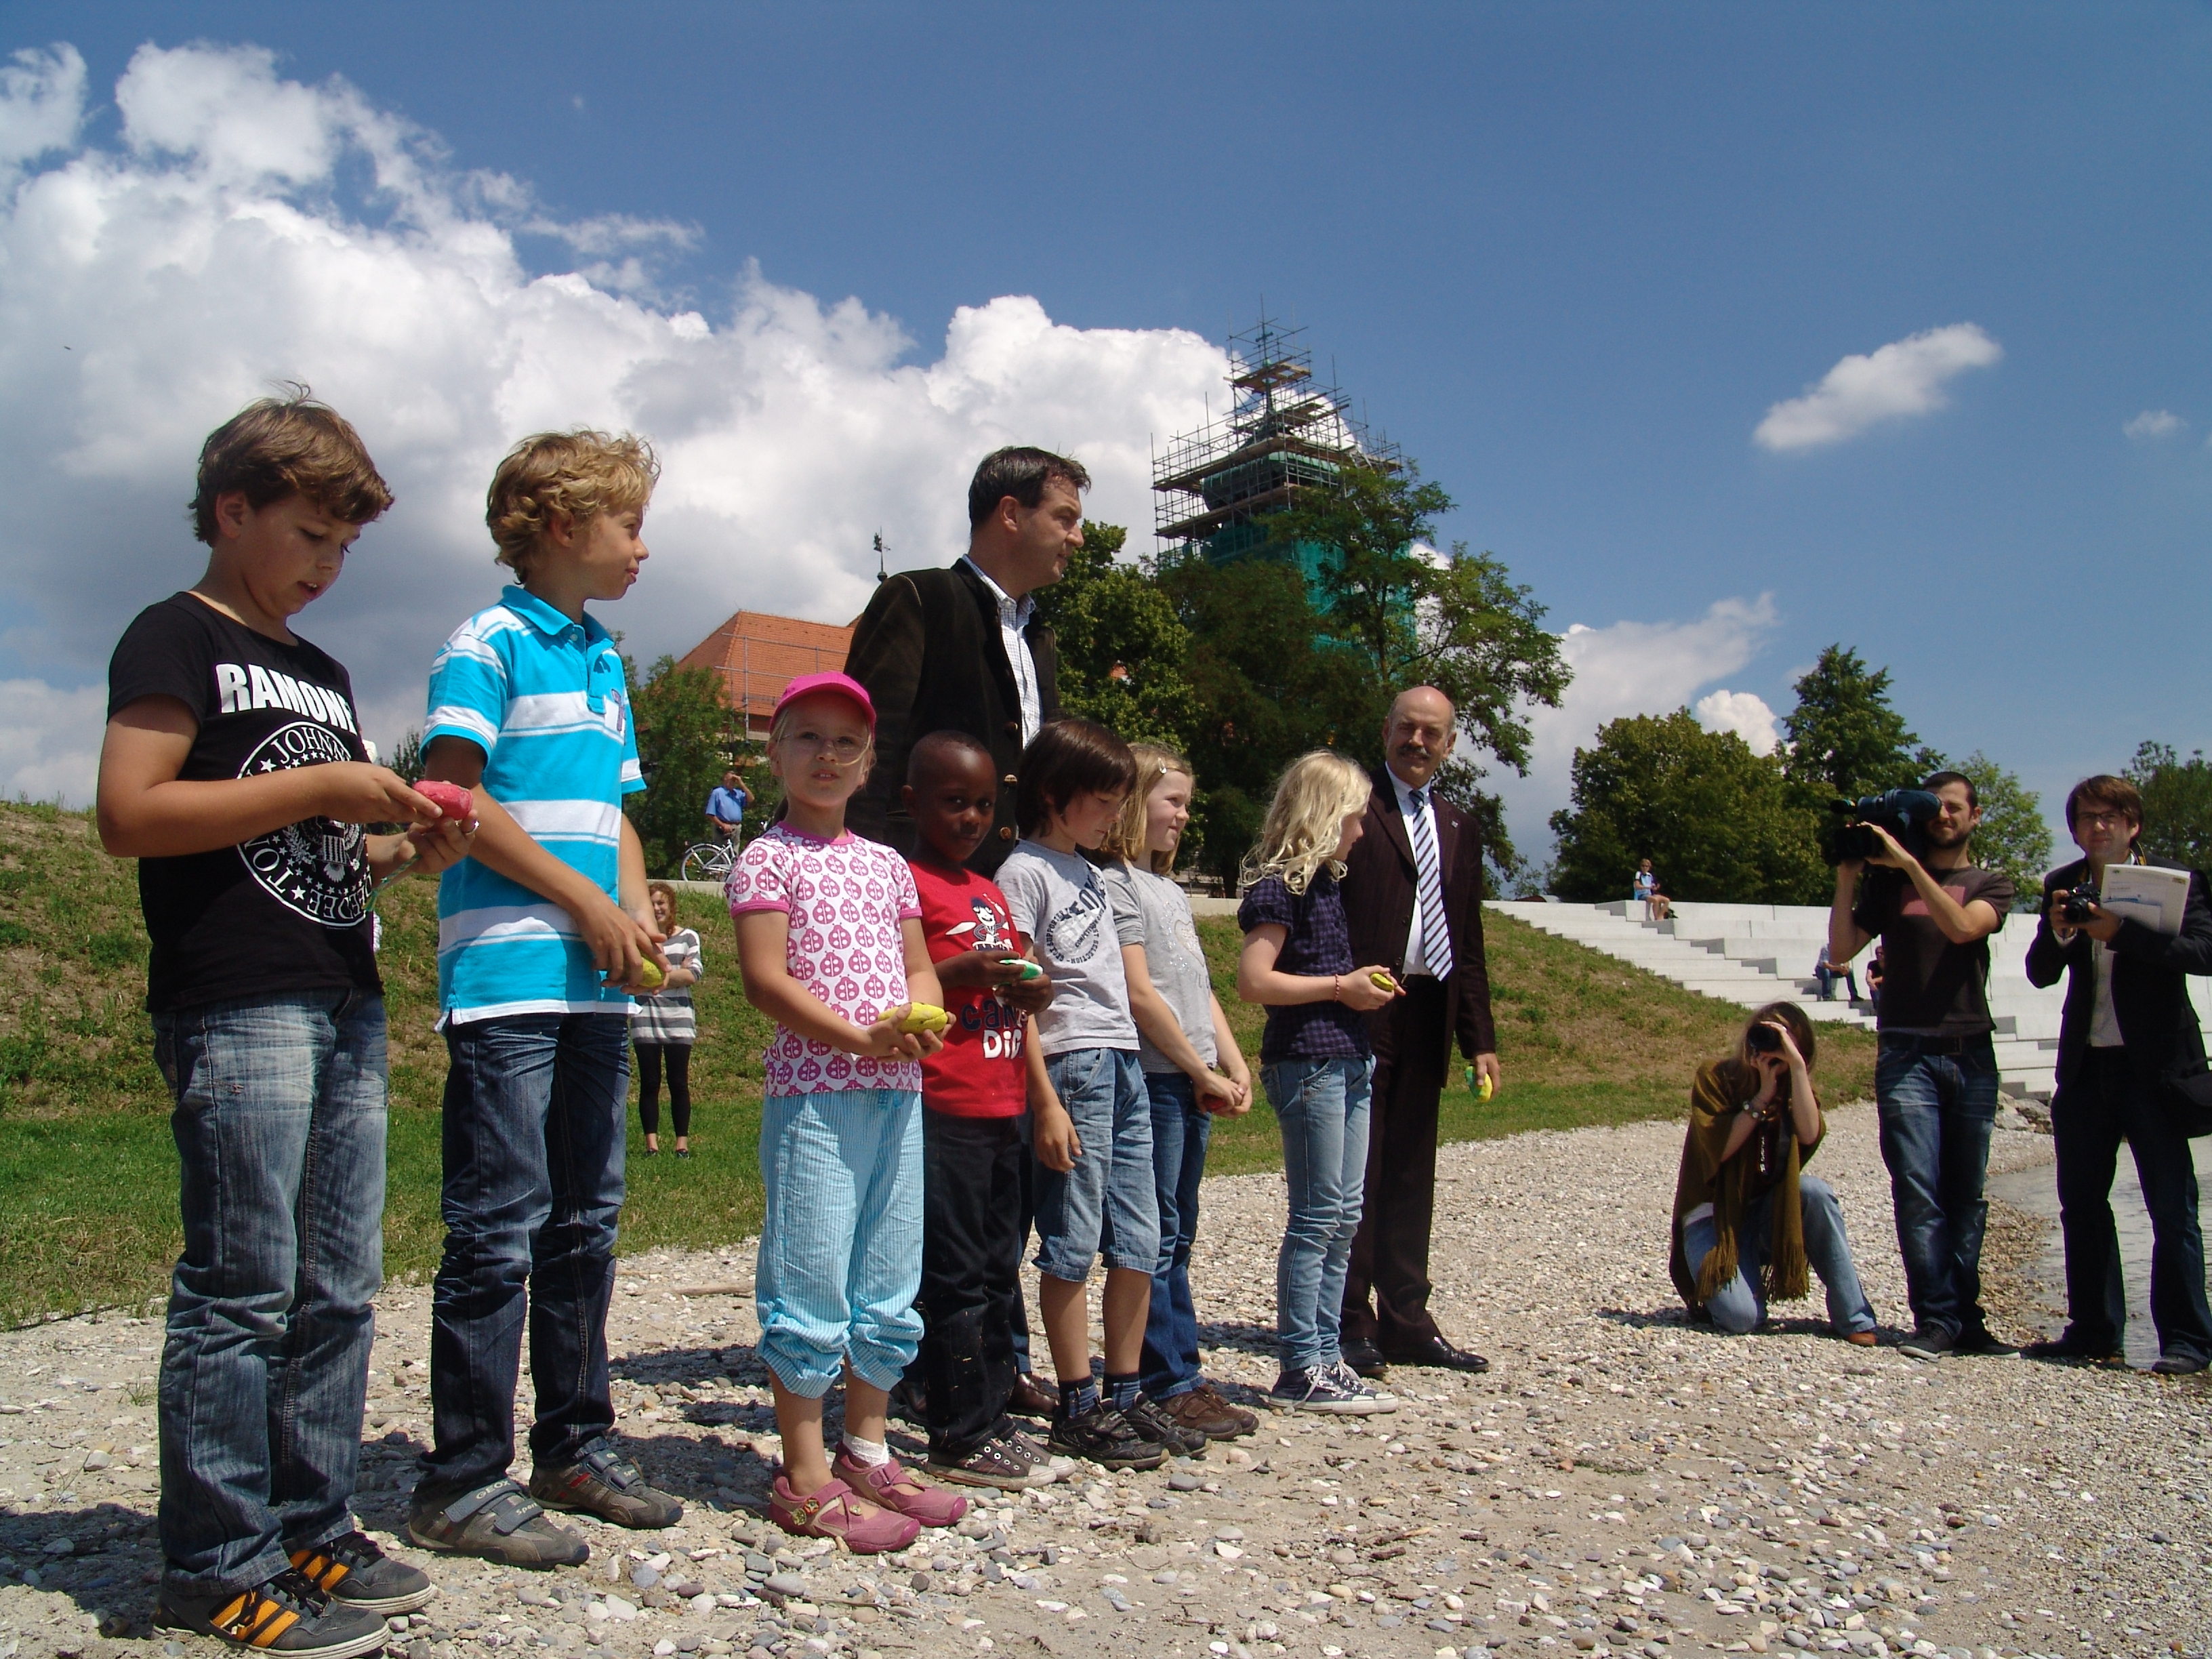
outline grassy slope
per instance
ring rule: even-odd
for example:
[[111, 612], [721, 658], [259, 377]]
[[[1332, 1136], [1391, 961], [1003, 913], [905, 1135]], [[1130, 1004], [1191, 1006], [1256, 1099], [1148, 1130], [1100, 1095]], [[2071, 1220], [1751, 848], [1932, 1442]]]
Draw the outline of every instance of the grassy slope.
[[[19, 990], [0, 1015], [0, 1322], [161, 1295], [177, 1244], [174, 1156], [142, 1000], [145, 951], [131, 869], [103, 855], [84, 816], [0, 805], [0, 967]], [[1446, 1093], [1443, 1135], [1454, 1140], [1674, 1114], [1695, 1062], [1733, 1043], [1740, 1013], [1567, 942], [1493, 920], [1488, 943], [1506, 1087], [1486, 1107], [1459, 1085]], [[696, 993], [703, 1040], [694, 1052], [695, 1158], [645, 1158], [632, 1113], [629, 1193], [623, 1224], [623, 1249], [730, 1241], [757, 1230], [762, 1203], [755, 1153], [766, 1024], [741, 997], [730, 927], [713, 899], [685, 897], [683, 920], [702, 937], [708, 975]], [[386, 1264], [393, 1275], [428, 1276], [438, 1253], [439, 1098], [446, 1064], [434, 1018], [434, 890], [409, 882], [380, 899], [393, 1060]], [[1225, 1173], [1275, 1168], [1279, 1154], [1265, 1104], [1218, 1133], [1211, 1166]], [[1262, 1012], [1237, 1004], [1231, 991], [1237, 937], [1231, 923], [1201, 924], [1224, 1003], [1245, 1052], [1256, 1055]], [[1856, 1098], [1870, 1088], [1872, 1040], [1850, 1032], [1823, 1050], [1824, 1093]]]

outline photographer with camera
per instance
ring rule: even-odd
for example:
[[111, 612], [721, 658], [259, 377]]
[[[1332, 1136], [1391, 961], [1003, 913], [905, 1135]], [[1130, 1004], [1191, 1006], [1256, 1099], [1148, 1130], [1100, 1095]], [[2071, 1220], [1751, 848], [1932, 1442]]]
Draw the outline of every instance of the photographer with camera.
[[1831, 1329], [1851, 1344], [1873, 1346], [1876, 1321], [1854, 1269], [1838, 1198], [1825, 1181], [1800, 1173], [1824, 1137], [1825, 1123], [1811, 1079], [1816, 1042], [1811, 1021], [1796, 1004], [1777, 1002], [1752, 1016], [1735, 1055], [1701, 1066], [1692, 1085], [1690, 1117], [1677, 1182], [1669, 1257], [1669, 1273], [1690, 1312], [1733, 1334], [1747, 1334], [1764, 1323], [1769, 1300], [1801, 1298], [1809, 1291], [1808, 1267], [1824, 1281]]
[[1978, 1264], [1987, 1209], [1983, 1187], [1999, 1086], [1986, 989], [1990, 964], [1988, 938], [2000, 927], [2015, 895], [2008, 877], [1970, 864], [1970, 837], [1981, 816], [1972, 781], [1955, 770], [1930, 775], [1920, 791], [1897, 791], [1856, 802], [1837, 840], [1837, 878], [1829, 928], [1831, 963], [1840, 969], [1879, 935], [1887, 965], [1877, 1019], [1880, 1043], [1875, 1079], [1882, 1155], [1892, 1176], [1893, 1210], [1916, 1330], [1899, 1350], [1931, 1362], [1950, 1353], [2013, 1353], [1989, 1331], [1981, 1305]]
[[2066, 1263], [2069, 1323], [2060, 1338], [2028, 1346], [2029, 1358], [2123, 1363], [2126, 1299], [2110, 1195], [2121, 1139], [2130, 1145], [2154, 1233], [2150, 1304], [2161, 1355], [2152, 1369], [2167, 1376], [2200, 1372], [2212, 1358], [2212, 1311], [2208, 1310], [2197, 1188], [2187, 1134], [2212, 1093], [2200, 1025], [2184, 976], [2212, 973], [2212, 915], [2203, 875], [2191, 872], [2180, 928], [2172, 937], [2106, 909], [2098, 902], [2110, 866], [2171, 863], [2147, 859], [2135, 848], [2142, 828], [2142, 796], [2125, 778], [2098, 775], [2078, 783], [2067, 799], [2069, 829], [2085, 856], [2045, 878], [2044, 912], [2026, 962], [2030, 981], [2047, 987], [2070, 971], [2062, 1024], [2052, 1118]]

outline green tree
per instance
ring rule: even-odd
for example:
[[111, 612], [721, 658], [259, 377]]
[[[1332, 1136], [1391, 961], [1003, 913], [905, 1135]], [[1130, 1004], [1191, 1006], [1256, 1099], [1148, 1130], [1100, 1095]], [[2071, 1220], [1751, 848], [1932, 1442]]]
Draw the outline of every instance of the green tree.
[[1195, 700], [1188, 745], [1200, 786], [1193, 818], [1203, 838], [1198, 862], [1206, 870], [1229, 879], [1257, 835], [1276, 778], [1288, 761], [1309, 749], [1340, 746], [1361, 754], [1378, 738], [1385, 706], [1361, 653], [1326, 639], [1301, 571], [1292, 563], [1257, 558], [1216, 567], [1194, 549], [1169, 553], [1153, 567], [1153, 575], [1194, 642], [1183, 670]]
[[1792, 781], [1802, 786], [1813, 810], [1821, 810], [1833, 798], [1850, 799], [1892, 788], [1913, 787], [1932, 768], [1927, 763], [1939, 759], [1926, 750], [1890, 702], [1891, 676], [1887, 669], [1869, 671], [1857, 653], [1838, 643], [1823, 650], [1812, 670], [1796, 682], [1796, 705], [1784, 720], [1784, 770]]
[[420, 730], [411, 730], [401, 738], [396, 746], [388, 763], [391, 769], [411, 786], [422, 779], [424, 767], [422, 738]]
[[642, 842], [648, 872], [670, 877], [678, 874], [685, 847], [706, 837], [704, 803], [736, 755], [732, 744], [733, 712], [724, 698], [720, 678], [709, 669], [679, 669], [672, 656], [662, 655], [641, 682], [633, 660], [625, 657], [641, 768], [647, 786], [642, 794], [629, 797], [624, 806]]
[[1954, 768], [1972, 781], [1983, 816], [1972, 836], [1972, 853], [1975, 864], [2004, 872], [2013, 880], [2020, 908], [2039, 908], [2042, 878], [2052, 864], [2052, 839], [2037, 793], [2024, 787], [2018, 778], [1977, 750]]
[[1119, 560], [1127, 533], [1122, 526], [1086, 521], [1084, 544], [1060, 581], [1036, 592], [1037, 614], [1054, 632], [1059, 656], [1058, 684], [1062, 708], [1069, 714], [1097, 720], [1130, 741], [1155, 741], [1179, 749], [1188, 746], [1198, 719], [1198, 702], [1184, 670], [1191, 639], [1170, 599], [1146, 569]]
[[1434, 520], [1455, 505], [1441, 486], [1420, 480], [1417, 465], [1408, 460], [1394, 466], [1352, 464], [1339, 468], [1326, 483], [1300, 488], [1290, 506], [1267, 517], [1270, 544], [1287, 550], [1301, 544], [1326, 549], [1316, 580], [1319, 609], [1333, 639], [1358, 645], [1379, 684], [1401, 681], [1415, 655], [1414, 611], [1432, 566], [1422, 551], [1435, 542]]
[[2139, 845], [2146, 854], [2172, 860], [2198, 871], [2212, 870], [2212, 767], [2200, 749], [2183, 761], [2173, 746], [2148, 740], [2141, 744], [2125, 774], [2142, 793], [2145, 823]]
[[1552, 887], [1562, 897], [1586, 902], [1626, 897], [1638, 860], [1651, 857], [1668, 894], [1679, 899], [1748, 902], [1817, 902], [1830, 885], [1808, 815], [1796, 799], [1778, 757], [1759, 757], [1735, 732], [1709, 732], [1685, 708], [1668, 715], [1623, 717], [1599, 729], [1595, 747], [1577, 750], [1571, 767], [1571, 806], [1552, 816], [1558, 846]]

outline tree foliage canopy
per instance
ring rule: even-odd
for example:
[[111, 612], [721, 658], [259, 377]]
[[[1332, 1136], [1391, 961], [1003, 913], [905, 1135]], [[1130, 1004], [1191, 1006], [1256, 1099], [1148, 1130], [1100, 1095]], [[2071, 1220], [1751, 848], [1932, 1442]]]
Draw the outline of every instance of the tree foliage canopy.
[[710, 669], [679, 669], [672, 656], [662, 655], [641, 683], [635, 662], [625, 657], [636, 741], [647, 789], [625, 799], [624, 808], [642, 843], [648, 872], [673, 877], [689, 845], [706, 838], [709, 827], [703, 815], [706, 799], [737, 753], [732, 744], [736, 716], [723, 696], [720, 678]]
[[1853, 799], [1893, 788], [1913, 787], [1932, 769], [1930, 756], [1890, 702], [1891, 675], [1887, 668], [1869, 672], [1858, 653], [1838, 643], [1824, 649], [1812, 669], [1794, 684], [1797, 703], [1784, 720], [1786, 773], [1791, 781], [1818, 794], [1820, 806], [1834, 798]]
[[2024, 787], [2017, 777], [1977, 750], [1954, 768], [1972, 781], [1983, 817], [1973, 835], [1971, 851], [1975, 864], [2005, 872], [2013, 881], [2019, 903], [2024, 908], [2039, 908], [2042, 878], [2052, 866], [2053, 842], [2037, 793]]
[[2139, 845], [2146, 854], [2170, 859], [2202, 872], [2212, 867], [2212, 765], [2199, 749], [2184, 762], [2173, 746], [2148, 740], [2140, 744], [2126, 774], [2142, 793], [2145, 821]]
[[1130, 741], [1150, 740], [1181, 748], [1198, 720], [1198, 699], [1184, 671], [1191, 639], [1170, 599], [1145, 569], [1119, 561], [1127, 534], [1122, 526], [1085, 521], [1083, 548], [1073, 556], [1060, 581], [1036, 592], [1037, 614], [1054, 632], [1059, 656], [1059, 691], [1064, 711], [1097, 721]]
[[1552, 889], [1563, 898], [1591, 902], [1627, 896], [1632, 873], [1644, 856], [1652, 858], [1668, 894], [1679, 899], [1753, 902], [1815, 903], [1829, 884], [1810, 819], [1788, 781], [1779, 757], [1758, 757], [1735, 732], [1706, 731], [1686, 708], [1664, 716], [1630, 716], [1601, 727], [1594, 747], [1577, 750], [1572, 767], [1571, 807], [1554, 813], [1550, 824], [1559, 840]]

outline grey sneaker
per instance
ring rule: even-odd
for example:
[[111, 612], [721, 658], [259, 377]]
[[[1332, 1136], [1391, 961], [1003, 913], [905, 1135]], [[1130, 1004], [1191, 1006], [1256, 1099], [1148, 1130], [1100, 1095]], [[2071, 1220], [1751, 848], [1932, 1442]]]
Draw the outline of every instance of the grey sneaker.
[[592, 1513], [613, 1524], [636, 1529], [654, 1529], [675, 1524], [684, 1515], [681, 1502], [650, 1486], [637, 1467], [603, 1440], [588, 1446], [576, 1462], [567, 1466], [537, 1466], [527, 1487], [530, 1496], [549, 1509]]
[[430, 1579], [419, 1569], [388, 1557], [365, 1534], [356, 1530], [324, 1544], [289, 1552], [292, 1566], [331, 1601], [386, 1615], [406, 1613], [427, 1604], [437, 1592]]
[[1363, 1415], [1395, 1410], [1395, 1401], [1378, 1398], [1355, 1374], [1340, 1375], [1335, 1366], [1316, 1366], [1284, 1370], [1270, 1392], [1270, 1398], [1279, 1405], [1296, 1411], [1346, 1415]]
[[219, 1588], [204, 1591], [165, 1588], [158, 1596], [154, 1628], [209, 1637], [240, 1653], [276, 1656], [280, 1659], [349, 1659], [381, 1649], [390, 1633], [385, 1618], [375, 1612], [327, 1599], [295, 1570], [289, 1569], [258, 1587], [241, 1591]]
[[439, 1553], [474, 1556], [515, 1567], [537, 1569], [581, 1565], [590, 1558], [590, 1547], [580, 1535], [546, 1519], [542, 1508], [510, 1480], [503, 1479], [455, 1499], [442, 1508], [416, 1508], [410, 1516], [406, 1528], [408, 1538], [420, 1547]]
[[1048, 1472], [1050, 1481], [1056, 1482], [1070, 1479], [1077, 1473], [1073, 1459], [1054, 1454], [1026, 1433], [1017, 1430], [1002, 1437], [1002, 1443], [1013, 1456]]
[[1375, 1411], [1381, 1413], [1395, 1413], [1400, 1403], [1398, 1397], [1363, 1376], [1350, 1365], [1340, 1359], [1334, 1368], [1334, 1373], [1339, 1382], [1371, 1399], [1375, 1403]]

